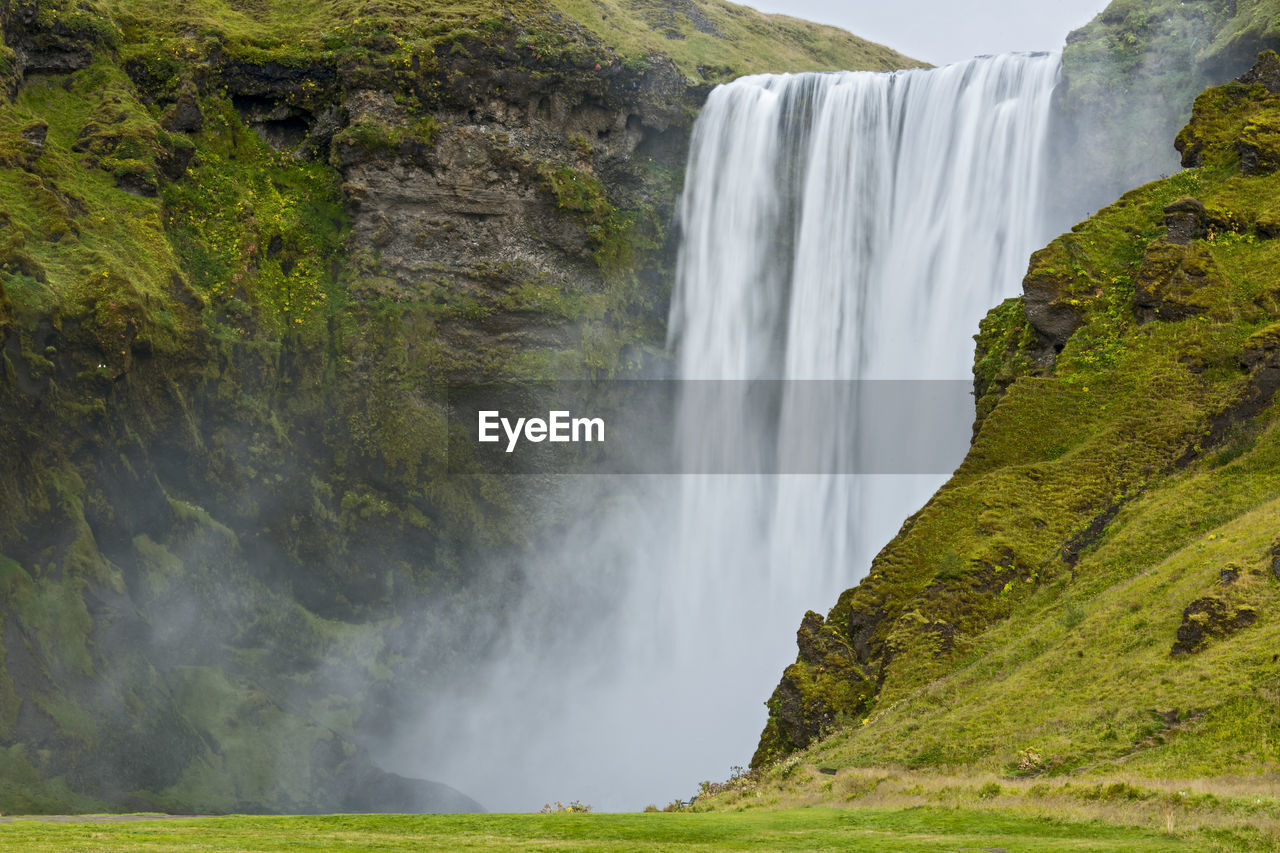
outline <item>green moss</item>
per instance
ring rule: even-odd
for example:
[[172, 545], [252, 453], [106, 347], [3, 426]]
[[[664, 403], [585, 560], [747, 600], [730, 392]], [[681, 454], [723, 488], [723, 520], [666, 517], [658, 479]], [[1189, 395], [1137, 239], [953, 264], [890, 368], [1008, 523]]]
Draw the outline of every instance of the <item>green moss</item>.
[[219, 746], [216, 771], [212, 773], [202, 760], [192, 763], [174, 788], [160, 795], [176, 802], [204, 802], [227, 811], [243, 803], [306, 804], [310, 794], [311, 754], [318, 742], [332, 738], [332, 734], [283, 711], [263, 693], [250, 686], [233, 683], [222, 670], [210, 667], [180, 667], [175, 673], [175, 698], [197, 728], [208, 733]]
[[974, 369], [978, 421], [989, 413], [1007, 386], [1018, 376], [1029, 374], [1032, 370], [1031, 360], [1024, 354], [1034, 343], [1034, 329], [1026, 319], [1021, 297], [1007, 300], [988, 314], [981, 322], [979, 333], [975, 336], [976, 350]]
[[539, 173], [555, 200], [558, 208], [579, 214], [587, 228], [589, 236], [598, 244], [602, 244], [612, 237], [620, 227], [617, 218], [617, 211], [608, 199], [606, 190], [602, 182], [594, 176], [568, 166], [553, 166], [548, 164], [541, 167]]
[[57, 581], [49, 578], [39, 578], [29, 583], [19, 583], [13, 599], [15, 612], [19, 621], [34, 640], [42, 655], [43, 662], [56, 674], [91, 676], [95, 671], [89, 639], [94, 624], [84, 603], [82, 595], [85, 585], [82, 580]]
[[6, 231], [0, 251], [0, 274], [19, 326], [30, 329], [39, 317], [69, 315], [85, 318], [104, 359], [112, 367], [129, 363], [133, 349], [145, 347], [156, 353], [174, 349], [190, 321], [170, 304], [176, 266], [163, 232], [157, 200], [135, 196], [117, 185], [116, 167], [125, 160], [138, 165], [139, 174], [154, 175], [154, 160], [164, 152], [155, 124], [133, 94], [127, 79], [109, 64], [99, 63], [72, 76], [65, 87], [53, 81], [35, 81], [24, 87], [15, 102], [0, 109], [0, 149], [23, 145], [22, 130], [37, 119], [48, 124], [47, 138], [32, 171], [0, 170], [0, 194], [13, 226]]
[[325, 337], [328, 317], [345, 302], [345, 288], [336, 276], [333, 261], [347, 229], [336, 171], [325, 165], [301, 162], [273, 151], [245, 126], [228, 100], [211, 100], [206, 103], [206, 127], [196, 138], [197, 163], [183, 180], [166, 186], [163, 196], [166, 228], [183, 266], [199, 293], [217, 309], [207, 319], [221, 335], [233, 341], [246, 339], [265, 327], [271, 337]]
[[109, 3], [103, 0], [44, 0], [37, 5], [36, 23], [40, 29], [53, 32], [57, 36], [86, 41], [108, 47], [117, 47], [120, 37], [120, 32], [113, 19]]
[[582, 318], [586, 312], [596, 313], [585, 306], [591, 304], [592, 300], [585, 298], [580, 292], [570, 291], [549, 283], [525, 282], [510, 290], [502, 299], [502, 307], [507, 310], [521, 312], [525, 311], [572, 320]]
[[153, 541], [146, 534], [134, 537], [132, 544], [140, 559], [141, 564], [145, 571], [149, 587], [148, 594], [153, 599], [163, 594], [176, 582], [180, 582], [186, 573], [185, 563], [164, 546]]
[[380, 157], [394, 158], [403, 156], [411, 160], [424, 159], [434, 147], [438, 129], [435, 119], [430, 116], [422, 116], [414, 119], [409, 125], [388, 127], [379, 124], [361, 123], [349, 125], [333, 137], [333, 157], [336, 161], [343, 157], [343, 149], [352, 149], [367, 158]]
[[[841, 597], [820, 631], [834, 642], [860, 641], [868, 651], [864, 664], [819, 667], [811, 649], [789, 670], [774, 700], [760, 747], [773, 759], [795, 741], [784, 704], [793, 693], [821, 715], [868, 721], [833, 733], [804, 757], [829, 767], [899, 765], [1019, 774], [1028, 748], [1040, 756], [1035, 774], [1132, 772], [1156, 778], [1274, 772], [1280, 763], [1276, 732], [1265, 721], [1275, 708], [1273, 658], [1280, 624], [1270, 616], [1280, 599], [1272, 568], [1280, 500], [1280, 409], [1266, 397], [1265, 373], [1280, 351], [1273, 281], [1280, 247], [1258, 224], [1280, 189], [1274, 172], [1241, 173], [1233, 133], [1247, 138], [1251, 117], [1275, 97], [1232, 86], [1207, 94], [1185, 137], [1205, 140], [1205, 166], [1135, 190], [1037, 253], [1027, 276], [1077, 312], [1080, 324], [1059, 353], [1047, 355], [1017, 299], [998, 306], [982, 324], [975, 363], [980, 421], [969, 456], [956, 474], [873, 563], [870, 577]], [[1203, 236], [1184, 245], [1165, 240], [1164, 208], [1189, 195], [1206, 208]], [[1196, 311], [1142, 314], [1150, 287]], [[848, 688], [874, 687], [830, 703], [830, 676], [842, 672]], [[1227, 112], [1208, 110], [1222, 96]]]
[[[572, 213], [580, 219], [593, 246], [593, 257], [602, 274], [617, 282], [635, 271], [640, 257], [659, 248], [665, 236], [665, 231], [651, 208], [620, 210], [610, 200], [604, 184], [595, 176], [569, 166], [544, 164], [538, 168], [539, 175], [554, 198], [558, 209]], [[626, 297], [620, 295], [619, 308]]]

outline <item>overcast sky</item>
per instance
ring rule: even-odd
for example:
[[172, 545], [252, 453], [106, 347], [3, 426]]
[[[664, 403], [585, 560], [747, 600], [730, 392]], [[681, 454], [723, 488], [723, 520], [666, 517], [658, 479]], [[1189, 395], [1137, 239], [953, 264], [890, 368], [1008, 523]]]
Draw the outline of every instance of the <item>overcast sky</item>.
[[781, 13], [837, 26], [920, 60], [941, 65], [978, 55], [1016, 51], [1053, 50], [1063, 46], [1067, 33], [1085, 24], [1108, 4], [1108, 0], [933, 0], [737, 0], [762, 11]]

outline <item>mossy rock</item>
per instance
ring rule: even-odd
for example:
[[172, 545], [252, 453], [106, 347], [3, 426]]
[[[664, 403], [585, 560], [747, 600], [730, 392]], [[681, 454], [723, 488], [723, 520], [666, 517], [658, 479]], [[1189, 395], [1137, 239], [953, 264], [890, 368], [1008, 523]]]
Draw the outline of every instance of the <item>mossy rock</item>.
[[1190, 122], [1179, 134], [1175, 143], [1185, 168], [1226, 161], [1238, 162], [1241, 173], [1249, 175], [1268, 174], [1280, 167], [1280, 91], [1273, 91], [1263, 82], [1267, 77], [1267, 69], [1280, 65], [1280, 59], [1274, 51], [1265, 51], [1259, 57], [1254, 69], [1235, 81], [1206, 91], [1196, 98]]
[[1183, 612], [1183, 620], [1177, 631], [1177, 638], [1171, 649], [1171, 656], [1191, 654], [1200, 650], [1211, 637], [1225, 637], [1256, 623], [1258, 616], [1257, 608], [1251, 605], [1233, 605], [1213, 596], [1194, 600]]
[[1212, 255], [1204, 245], [1183, 246], [1165, 241], [1157, 241], [1150, 246], [1142, 263], [1134, 275], [1135, 297], [1135, 308], [1140, 320], [1179, 320], [1205, 313], [1219, 300], [1224, 283], [1221, 274], [1217, 272]]

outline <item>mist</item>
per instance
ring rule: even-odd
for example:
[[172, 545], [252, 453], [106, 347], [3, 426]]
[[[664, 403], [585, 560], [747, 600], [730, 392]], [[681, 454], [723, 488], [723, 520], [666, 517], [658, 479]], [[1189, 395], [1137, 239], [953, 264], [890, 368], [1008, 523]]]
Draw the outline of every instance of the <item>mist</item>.
[[[767, 716], [764, 703], [795, 654], [795, 633], [806, 610], [824, 611], [867, 572], [875, 555], [960, 463], [974, 414], [968, 392], [971, 330], [990, 305], [1016, 292], [1028, 253], [1046, 235], [1036, 211], [1050, 97], [1057, 79], [1057, 55], [1014, 55], [933, 72], [747, 78], [714, 91], [696, 126], [680, 214], [683, 233], [671, 325], [678, 378], [679, 409], [670, 423], [660, 423], [685, 471], [714, 470], [737, 459], [782, 458], [777, 474], [602, 478], [562, 482], [541, 525], [551, 527], [522, 557], [519, 601], [499, 618], [501, 636], [472, 670], [443, 688], [421, 692], [421, 711], [400, 722], [375, 755], [385, 767], [406, 775], [439, 777], [498, 811], [529, 811], [553, 801], [581, 800], [600, 810], [635, 810], [693, 796], [700, 780], [721, 780], [750, 761]], [[854, 474], [846, 459], [891, 407], [857, 381], [951, 380], [961, 387], [957, 396], [934, 393], [915, 412], [909, 457], [925, 458], [940, 436], [960, 436], [956, 452], [913, 476]], [[776, 394], [740, 394], [708, 380], [778, 380]], [[812, 382], [831, 379], [839, 393], [812, 406]], [[916, 229], [941, 213], [925, 244]], [[774, 234], [795, 233], [782, 251]]]

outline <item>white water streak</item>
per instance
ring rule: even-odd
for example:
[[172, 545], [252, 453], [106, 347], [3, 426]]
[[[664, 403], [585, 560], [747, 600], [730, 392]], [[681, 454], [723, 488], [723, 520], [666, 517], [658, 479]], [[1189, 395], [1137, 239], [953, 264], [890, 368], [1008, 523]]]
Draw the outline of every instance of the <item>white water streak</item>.
[[[685, 230], [671, 324], [682, 379], [961, 379], [970, 376], [973, 334], [986, 311], [1016, 292], [1029, 255], [1046, 236], [1038, 211], [1051, 95], [1060, 69], [1057, 55], [1005, 55], [928, 71], [749, 77], [715, 89], [697, 124], [681, 212]], [[941, 478], [792, 476], [759, 480], [690, 478], [682, 493], [683, 528], [675, 568], [689, 611], [726, 610], [751, 623], [771, 643], [781, 643], [806, 608], [822, 609], [865, 572], [871, 555], [936, 488]], [[777, 447], [778, 454], [802, 453], [827, 460], [818, 470], [847, 471], [848, 433], [860, 431], [858, 400], [818, 420], [789, 386], [775, 419], [745, 416], [734, 446]], [[682, 424], [682, 447], [694, 468], [703, 454], [722, 452], [692, 422]], [[921, 422], [918, 442], [932, 441], [938, 430], [969, 430], [973, 411], [964, 410], [950, 423]], [[779, 658], [772, 645], [756, 652], [771, 661]]]
[[[1058, 74], [1058, 56], [1008, 55], [926, 71], [756, 76], [716, 88], [696, 124], [680, 216], [684, 233], [670, 326], [682, 379], [961, 379], [969, 377], [973, 336], [985, 311], [1016, 292], [1029, 254], [1045, 237], [1037, 214], [1050, 99]], [[867, 571], [872, 555], [942, 482], [940, 477], [788, 476], [687, 476], [664, 482], [631, 480], [629, 508], [607, 524], [565, 535], [564, 546], [533, 567], [527, 606], [511, 616], [511, 642], [464, 688], [443, 686], [417, 735], [418, 759], [394, 762], [396, 768], [448, 781], [495, 809], [536, 810], [545, 800], [580, 798], [602, 808], [633, 809], [691, 793], [698, 780], [726, 777], [730, 765], [747, 763], [766, 716], [762, 704], [795, 654], [794, 632], [806, 608], [824, 610]], [[828, 471], [843, 470], [844, 435], [859, 428], [857, 402], [823, 425], [785, 399], [764, 412], [744, 405], [736, 435], [705, 435], [690, 415], [676, 427], [679, 452], [691, 463], [745, 453], [789, 452], [788, 437], [803, 436], [808, 452], [830, 453]], [[969, 430], [973, 412], [967, 409], [949, 423], [921, 423], [920, 442], [941, 430]]]

